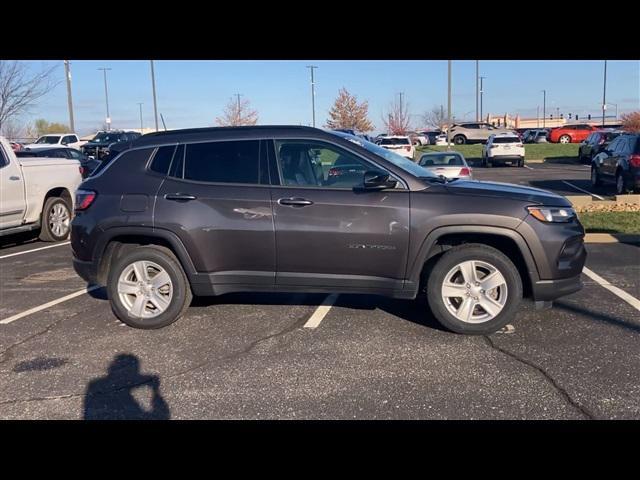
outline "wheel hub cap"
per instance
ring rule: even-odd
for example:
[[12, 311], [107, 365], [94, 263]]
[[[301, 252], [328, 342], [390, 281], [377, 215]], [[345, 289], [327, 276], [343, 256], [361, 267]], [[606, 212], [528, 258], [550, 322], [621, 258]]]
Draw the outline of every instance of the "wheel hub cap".
[[124, 269], [119, 277], [117, 287], [119, 299], [126, 310], [135, 316], [143, 318], [152, 318], [164, 313], [171, 303], [173, 292], [172, 282], [168, 274], [160, 265], [150, 261], [138, 261], [129, 265]]

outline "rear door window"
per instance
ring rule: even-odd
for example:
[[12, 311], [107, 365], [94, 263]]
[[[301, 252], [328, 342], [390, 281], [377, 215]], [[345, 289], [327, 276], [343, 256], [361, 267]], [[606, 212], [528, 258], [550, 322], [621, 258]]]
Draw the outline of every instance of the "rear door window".
[[183, 179], [213, 183], [248, 184], [260, 184], [259, 140], [251, 140], [249, 141], [230, 141], [190, 144], [186, 145]]

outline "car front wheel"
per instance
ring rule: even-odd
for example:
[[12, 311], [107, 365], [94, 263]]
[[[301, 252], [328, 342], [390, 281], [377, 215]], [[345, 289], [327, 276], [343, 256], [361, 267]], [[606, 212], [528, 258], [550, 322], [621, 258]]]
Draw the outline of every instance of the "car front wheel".
[[491, 334], [508, 324], [513, 318], [522, 299], [522, 282], [518, 270], [508, 257], [495, 248], [480, 244], [465, 244], [449, 249], [436, 263], [427, 281], [428, 302], [435, 317], [443, 326], [457, 333], [482, 335]]
[[465, 144], [466, 142], [466, 138], [462, 135], [456, 135], [454, 138], [454, 144], [459, 145]]
[[146, 329], [155, 329], [167, 326], [180, 318], [191, 303], [192, 295], [187, 278], [179, 262], [168, 248], [157, 246], [141, 246], [130, 250], [116, 260], [109, 273], [107, 284], [108, 297], [114, 314], [124, 323], [135, 328]]
[[559, 143], [566, 144], [571, 143], [571, 137], [568, 135], [561, 135], [559, 139]]

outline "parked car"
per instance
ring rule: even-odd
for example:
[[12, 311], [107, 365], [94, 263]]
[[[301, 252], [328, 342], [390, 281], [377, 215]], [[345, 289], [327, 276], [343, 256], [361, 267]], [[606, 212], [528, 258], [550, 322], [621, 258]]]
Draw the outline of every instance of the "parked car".
[[640, 192], [640, 135], [636, 134], [623, 134], [618, 136], [602, 151], [594, 156], [591, 166], [591, 184], [595, 187], [604, 184], [611, 184], [615, 185], [615, 191], [618, 195], [633, 191]]
[[87, 156], [99, 159], [108, 154], [110, 145], [120, 142], [132, 141], [140, 137], [142, 135], [137, 132], [118, 130], [98, 133], [95, 137], [84, 145], [82, 150]]
[[[495, 183], [458, 180], [452, 183], [392, 151], [347, 134], [297, 126], [256, 126], [248, 127], [176, 130], [145, 135], [101, 170], [84, 181], [77, 193], [71, 238], [74, 270], [89, 283], [105, 286], [114, 314], [129, 326], [146, 329], [161, 328], [174, 322], [186, 311], [193, 296], [253, 291], [377, 294], [395, 298], [415, 299], [419, 292], [425, 292], [435, 318], [452, 331], [469, 334], [490, 334], [513, 320], [525, 291], [537, 302], [547, 302], [581, 289], [581, 273], [586, 257], [583, 228], [566, 198], [540, 189]], [[360, 173], [329, 183], [328, 172], [317, 168], [317, 158], [345, 165], [358, 165]]]
[[58, 134], [50, 134], [44, 135], [38, 138], [35, 143], [23, 145], [23, 149], [35, 149], [44, 148], [63, 147], [81, 149], [85, 142], [79, 140], [78, 136], [74, 133], [62, 133]]
[[436, 141], [436, 138], [443, 133], [441, 130], [426, 130], [424, 131], [420, 131], [419, 133], [425, 137], [427, 141], [426, 145], [435, 145]]
[[609, 130], [600, 130], [590, 134], [580, 145], [578, 153], [578, 160], [582, 163], [586, 163], [591, 164], [593, 157], [608, 147], [608, 146], [613, 139], [624, 133], [623, 131]]
[[445, 146], [448, 144], [447, 141], [447, 137], [446, 133], [444, 133], [437, 135], [435, 138], [435, 143], [433, 143], [437, 146]]
[[502, 134], [491, 135], [482, 150], [482, 165], [485, 167], [491, 167], [496, 163], [510, 163], [519, 167], [524, 167], [525, 149], [519, 137], [512, 133], [500, 133]]
[[14, 152], [18, 152], [22, 150], [23, 148], [22, 144], [21, 144], [17, 142], [10, 142], [11, 147]]
[[418, 132], [408, 132], [407, 135], [410, 139], [413, 145], [416, 146], [421, 146], [428, 145], [429, 141], [427, 137], [423, 134]]
[[530, 129], [521, 137], [522, 143], [528, 144], [541, 143], [547, 143], [547, 139], [548, 131], [545, 129]]
[[452, 125], [450, 131], [450, 137], [453, 143], [459, 145], [469, 143], [485, 143], [491, 135], [503, 133], [509, 133], [513, 135], [517, 135], [511, 129], [499, 128], [488, 123], [478, 122], [468, 122], [470, 123], [456, 124]]
[[58, 148], [27, 150], [16, 152], [16, 156], [20, 158], [32, 157], [47, 158], [60, 158], [76, 160], [80, 162], [80, 171], [83, 179], [84, 178], [88, 177], [92, 171], [96, 168], [100, 161], [95, 159], [90, 158], [80, 151], [76, 149], [70, 148], [58, 147]]
[[415, 154], [415, 148], [412, 143], [408, 136], [387, 136], [380, 139], [378, 145], [386, 149], [393, 151], [398, 154], [408, 158], [413, 159]]
[[0, 190], [2, 197], [0, 204], [0, 235], [4, 235], [40, 229], [40, 239], [44, 241], [63, 241], [69, 235], [73, 206], [73, 199], [77, 188], [82, 181], [79, 162], [75, 160], [32, 157], [18, 158], [5, 138], [0, 136]]
[[556, 143], [579, 143], [585, 140], [589, 135], [589, 134], [599, 129], [597, 127], [587, 124], [572, 124], [554, 128], [551, 129], [547, 138], [549, 142]]
[[422, 154], [418, 162], [419, 165], [429, 170], [437, 175], [442, 175], [449, 179], [455, 178], [469, 180], [473, 180], [472, 171], [463, 155], [458, 152], [450, 151], [448, 152], [435, 152]]

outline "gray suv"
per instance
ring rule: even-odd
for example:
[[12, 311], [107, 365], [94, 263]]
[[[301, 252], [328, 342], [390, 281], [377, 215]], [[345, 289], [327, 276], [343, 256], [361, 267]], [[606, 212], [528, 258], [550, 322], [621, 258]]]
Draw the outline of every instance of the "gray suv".
[[106, 286], [113, 312], [122, 321], [136, 328], [159, 328], [174, 322], [187, 310], [193, 295], [219, 295], [231, 292], [304, 292], [374, 294], [403, 299], [426, 295], [433, 315], [452, 332], [488, 335], [512, 320], [524, 295], [543, 304], [581, 288], [580, 276], [586, 255], [583, 244], [584, 230], [566, 198], [543, 190], [512, 185], [460, 180], [448, 180], [399, 155], [352, 135], [299, 126], [257, 126], [177, 130], [148, 134], [132, 142], [131, 147], [111, 159], [78, 188], [71, 236], [75, 271], [89, 283]]
[[478, 143], [485, 143], [491, 135], [503, 133], [515, 133], [512, 129], [508, 129], [496, 127], [488, 123], [472, 123], [454, 124], [450, 130], [450, 137], [455, 144]]

